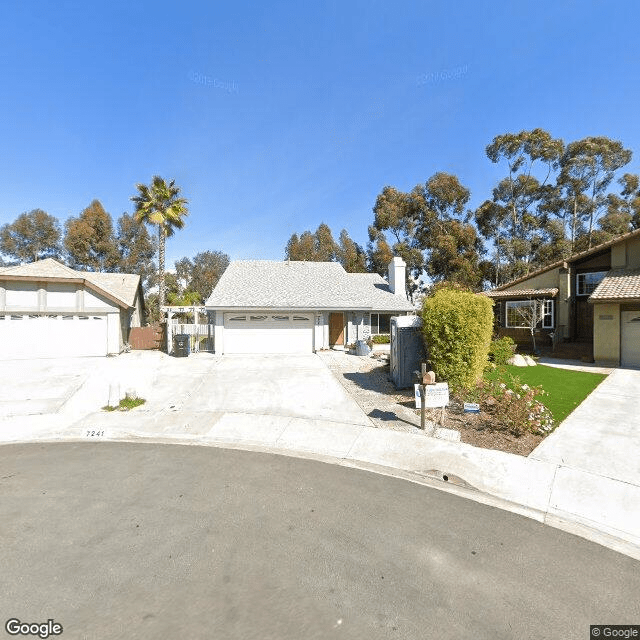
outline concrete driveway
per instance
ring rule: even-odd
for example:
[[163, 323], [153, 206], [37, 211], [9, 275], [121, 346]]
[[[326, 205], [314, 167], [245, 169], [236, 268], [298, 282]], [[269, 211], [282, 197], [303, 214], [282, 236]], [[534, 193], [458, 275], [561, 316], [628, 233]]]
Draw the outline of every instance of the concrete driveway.
[[[298, 434], [295, 438], [307, 438], [309, 448], [326, 427], [340, 425], [359, 428], [372, 425], [369, 419], [316, 355], [295, 355], [215, 356], [211, 354], [193, 354], [188, 358], [174, 358], [158, 352], [133, 352], [114, 358], [89, 358], [11, 363], [0, 375], [0, 389], [5, 388], [4, 396], [0, 394], [0, 431], [3, 439], [22, 439], [30, 433], [42, 437], [76, 437], [91, 431], [109, 431], [108, 435], [162, 436], [167, 434], [191, 437], [233, 435], [238, 431], [255, 432], [260, 442], [271, 433], [271, 439], [276, 439], [287, 429]], [[144, 405], [130, 412], [105, 412], [101, 409], [108, 402], [109, 386], [119, 385], [121, 391], [130, 390], [147, 401]], [[354, 436], [348, 429], [348, 439]]]
[[628, 483], [637, 484], [640, 477], [640, 420], [639, 413], [640, 391], [640, 370], [616, 369], [597, 387], [567, 419], [530, 454], [530, 458], [559, 464]]

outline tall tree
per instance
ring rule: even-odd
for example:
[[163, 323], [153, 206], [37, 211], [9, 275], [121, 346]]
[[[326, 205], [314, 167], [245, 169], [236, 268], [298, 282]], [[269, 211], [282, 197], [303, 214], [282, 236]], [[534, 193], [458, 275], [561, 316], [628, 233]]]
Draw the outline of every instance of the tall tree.
[[56, 218], [39, 209], [35, 209], [27, 213], [21, 213], [13, 223], [8, 223], [0, 227], [0, 253], [21, 262], [37, 260], [50, 257], [58, 258], [62, 252], [60, 242], [61, 235], [59, 223]]
[[396, 255], [401, 256], [407, 265], [406, 274], [406, 289], [411, 300], [418, 289], [418, 279], [424, 268], [424, 260], [423, 249], [419, 244], [417, 237], [417, 230], [420, 217], [421, 195], [419, 186], [410, 193], [404, 193], [391, 186], [385, 186], [382, 191], [377, 197], [373, 208], [374, 218], [373, 224], [369, 228], [369, 237], [371, 245], [379, 249], [380, 253], [376, 269], [382, 276], [386, 271], [387, 263], [382, 271], [383, 266], [379, 261], [384, 253], [386, 244], [391, 250], [391, 256]]
[[92, 271], [113, 271], [118, 268], [119, 256], [111, 217], [98, 200], [93, 200], [88, 207], [84, 209], [77, 218], [70, 217], [65, 224], [65, 232], [64, 245], [72, 267]]
[[481, 280], [478, 262], [482, 246], [474, 227], [468, 222], [469, 214], [464, 210], [471, 194], [454, 175], [440, 172], [430, 177], [424, 185], [417, 185], [409, 194], [387, 186], [378, 197], [374, 209], [374, 222], [369, 231], [371, 257], [375, 241], [379, 244], [383, 237], [388, 247], [385, 233], [396, 241], [390, 246], [393, 254], [400, 255], [407, 264], [407, 289], [411, 297], [418, 288], [419, 277], [425, 272], [436, 282], [444, 280], [478, 288]]
[[624, 148], [621, 142], [601, 137], [590, 137], [568, 144], [560, 160], [560, 173], [558, 179], [558, 186], [565, 191], [565, 197], [561, 202], [561, 210], [572, 212], [572, 224], [578, 226], [580, 217], [584, 222], [586, 227], [586, 248], [592, 248], [595, 223], [607, 208], [607, 189], [614, 178], [616, 171], [630, 162], [632, 154], [630, 150]]
[[338, 247], [336, 252], [338, 260], [347, 272], [352, 273], [367, 272], [366, 253], [364, 249], [351, 239], [346, 229], [343, 229], [340, 234]]
[[607, 197], [607, 212], [599, 219], [599, 225], [602, 231], [606, 234], [605, 241], [614, 237], [631, 231], [640, 227], [640, 179], [638, 175], [626, 173], [617, 181], [621, 186], [620, 195], [611, 193]]
[[394, 256], [393, 251], [386, 239], [383, 232], [381, 232], [372, 225], [368, 227], [369, 241], [367, 247], [367, 267], [370, 272], [379, 274], [384, 277], [388, 274], [388, 266]]
[[203, 304], [211, 293], [229, 264], [230, 260], [228, 255], [220, 251], [206, 251], [196, 254], [192, 260], [185, 257], [175, 263], [177, 277], [186, 283], [185, 291], [197, 294], [197, 303]]
[[290, 237], [285, 249], [285, 259], [300, 261], [327, 262], [336, 260], [339, 248], [334, 239], [330, 227], [322, 222], [318, 227], [315, 232], [305, 231], [299, 236], [295, 233]]
[[156, 269], [153, 259], [157, 250], [155, 239], [150, 236], [144, 224], [136, 221], [134, 217], [125, 212], [118, 220], [117, 225], [116, 241], [119, 254], [118, 270], [125, 273], [140, 274], [144, 289], [148, 287], [151, 276], [155, 273]]
[[141, 183], [137, 184], [138, 194], [130, 198], [135, 204], [135, 219], [139, 222], [143, 222], [158, 226], [158, 248], [159, 306], [163, 306], [165, 302], [165, 250], [166, 238], [172, 236], [176, 230], [184, 227], [184, 218], [188, 213], [188, 201], [180, 195], [181, 189], [175, 185], [175, 180], [170, 180], [168, 184], [164, 179], [156, 175], [148, 186]]
[[544, 227], [547, 217], [538, 207], [549, 195], [551, 188], [549, 179], [556, 169], [563, 150], [563, 141], [555, 139], [547, 132], [539, 128], [531, 131], [524, 131], [496, 136], [486, 149], [486, 155], [495, 164], [502, 162], [506, 165], [506, 173], [493, 190], [492, 200], [486, 201], [477, 209], [475, 218], [480, 232], [484, 238], [494, 243], [496, 260], [495, 274], [499, 278], [509, 278], [528, 273], [535, 264], [536, 251], [544, 241]]

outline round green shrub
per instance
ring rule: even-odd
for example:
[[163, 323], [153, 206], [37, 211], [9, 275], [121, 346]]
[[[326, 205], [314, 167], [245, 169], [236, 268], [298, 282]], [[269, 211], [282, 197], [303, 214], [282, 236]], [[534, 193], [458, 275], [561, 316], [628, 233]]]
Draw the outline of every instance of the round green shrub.
[[498, 365], [506, 365], [508, 360], [513, 356], [516, 346], [512, 338], [508, 336], [504, 336], [503, 338], [493, 340], [490, 345], [489, 354], [491, 357], [493, 362]]
[[452, 389], [471, 388], [480, 380], [487, 362], [493, 327], [493, 302], [488, 297], [454, 289], [440, 289], [432, 296], [425, 299], [423, 306], [423, 335], [430, 362], [438, 378], [449, 383]]

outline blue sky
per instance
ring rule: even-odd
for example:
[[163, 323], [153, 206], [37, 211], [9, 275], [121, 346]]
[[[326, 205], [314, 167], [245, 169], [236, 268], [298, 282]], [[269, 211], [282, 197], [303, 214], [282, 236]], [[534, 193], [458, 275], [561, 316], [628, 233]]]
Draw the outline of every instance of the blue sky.
[[234, 259], [282, 259], [289, 235], [327, 222], [337, 237], [342, 227], [364, 245], [376, 197], [387, 183], [405, 191], [439, 171], [455, 173], [472, 192], [472, 208], [488, 197], [502, 171], [486, 158], [484, 149], [497, 134], [541, 127], [567, 142], [595, 134], [620, 139], [635, 155], [627, 170], [640, 173], [640, 37], [640, 4], [634, 1], [478, 2], [200, 2], [40, 2], [5, 0], [0, 7], [0, 224], [13, 221], [21, 212], [40, 207], [62, 220], [77, 214], [96, 197], [115, 218], [129, 210], [136, 182], [149, 182], [153, 173], [175, 178], [191, 205], [186, 227], [167, 242], [167, 267], [178, 258], [207, 250], [224, 250]]

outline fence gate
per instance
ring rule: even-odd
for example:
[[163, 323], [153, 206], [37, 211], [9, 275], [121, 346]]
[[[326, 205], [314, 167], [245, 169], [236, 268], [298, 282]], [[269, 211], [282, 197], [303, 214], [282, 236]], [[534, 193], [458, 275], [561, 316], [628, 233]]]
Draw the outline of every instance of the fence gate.
[[174, 319], [171, 324], [171, 332], [172, 338], [177, 334], [186, 334], [190, 336], [190, 344], [191, 352], [214, 352], [214, 324], [208, 323], [191, 324], [176, 322]]

